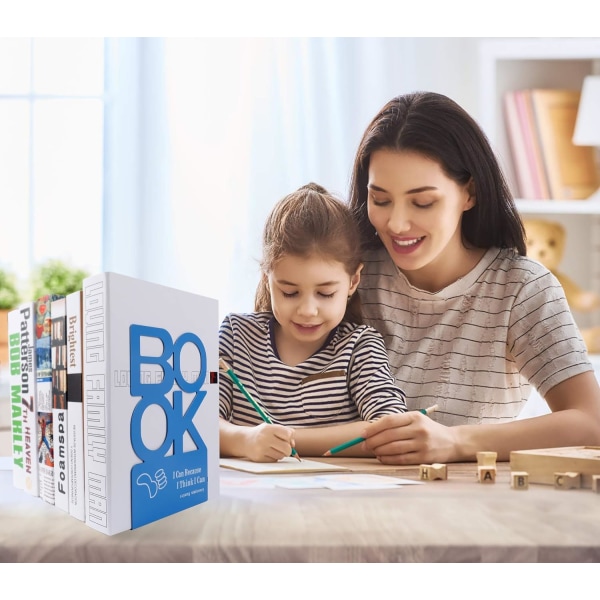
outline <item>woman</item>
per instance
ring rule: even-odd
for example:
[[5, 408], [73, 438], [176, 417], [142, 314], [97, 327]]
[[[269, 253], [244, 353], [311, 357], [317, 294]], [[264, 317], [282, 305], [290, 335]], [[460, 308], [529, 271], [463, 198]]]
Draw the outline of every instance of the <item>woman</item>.
[[[401, 414], [386, 416], [364, 427], [365, 447], [385, 463], [407, 464], [474, 460], [477, 451], [497, 451], [499, 460], [508, 460], [511, 450], [575, 445], [600, 444], [600, 389], [581, 337], [558, 281], [544, 266], [526, 257], [525, 231], [503, 175], [485, 134], [474, 120], [452, 100], [440, 94], [423, 92], [401, 95], [387, 103], [366, 128], [355, 159], [349, 201], [357, 219], [366, 253], [360, 288], [366, 322], [383, 333], [394, 374], [412, 409], [438, 403], [435, 421], [414, 410]], [[531, 419], [515, 420], [534, 385], [553, 413]]]

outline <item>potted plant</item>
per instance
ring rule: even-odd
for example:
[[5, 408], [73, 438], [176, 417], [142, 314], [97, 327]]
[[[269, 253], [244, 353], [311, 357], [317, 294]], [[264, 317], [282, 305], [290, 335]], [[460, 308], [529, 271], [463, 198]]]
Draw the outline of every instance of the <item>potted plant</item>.
[[36, 299], [46, 294], [56, 294], [65, 295], [82, 289], [83, 285], [83, 279], [89, 275], [87, 271], [72, 266], [66, 262], [59, 259], [50, 259], [38, 265], [32, 272], [31, 279], [32, 297]]
[[8, 270], [0, 269], [0, 368], [4, 367], [8, 362], [8, 314], [10, 310], [17, 307], [21, 299], [15, 275]]

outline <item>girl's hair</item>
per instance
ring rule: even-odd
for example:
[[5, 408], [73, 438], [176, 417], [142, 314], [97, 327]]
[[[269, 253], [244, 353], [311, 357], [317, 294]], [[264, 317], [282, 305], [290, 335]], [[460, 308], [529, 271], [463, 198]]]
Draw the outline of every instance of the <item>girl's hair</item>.
[[416, 152], [438, 163], [449, 178], [461, 185], [473, 180], [476, 199], [474, 207], [462, 214], [462, 240], [478, 248], [498, 247], [516, 249], [521, 256], [526, 254], [525, 230], [504, 176], [488, 140], [480, 126], [463, 108], [446, 96], [430, 92], [415, 92], [396, 97], [385, 105], [366, 128], [359, 146], [354, 163], [350, 188], [350, 204], [358, 223], [364, 248], [378, 248], [382, 244], [368, 218], [367, 209], [367, 189], [370, 158], [373, 152], [382, 149]]
[[[265, 223], [263, 234], [263, 256], [260, 263], [262, 275], [255, 294], [255, 311], [272, 311], [271, 298], [268, 283], [268, 275], [279, 260], [286, 256], [308, 257], [317, 255], [328, 261], [341, 262], [349, 276], [354, 275], [362, 262], [358, 226], [347, 204], [331, 195], [322, 187], [314, 183], [309, 183], [283, 198], [275, 205]], [[357, 290], [348, 301], [344, 320], [359, 324], [363, 323], [362, 308]]]

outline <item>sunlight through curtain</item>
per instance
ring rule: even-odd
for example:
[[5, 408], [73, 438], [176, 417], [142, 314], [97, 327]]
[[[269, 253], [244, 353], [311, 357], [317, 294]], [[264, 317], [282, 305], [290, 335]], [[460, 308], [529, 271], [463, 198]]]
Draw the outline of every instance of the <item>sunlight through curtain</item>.
[[[423, 86], [453, 95], [459, 101], [469, 73], [464, 56], [475, 56], [472, 45], [459, 41], [406, 38], [118, 38], [112, 72], [114, 106], [107, 125], [107, 186], [105, 214], [104, 269], [114, 270], [218, 298], [221, 318], [229, 311], [251, 311], [259, 273], [260, 239], [264, 220], [275, 201], [309, 181], [315, 181], [344, 199], [347, 194], [352, 161], [363, 130], [379, 108], [391, 97]], [[436, 69], [430, 67], [433, 55], [436, 59]]]

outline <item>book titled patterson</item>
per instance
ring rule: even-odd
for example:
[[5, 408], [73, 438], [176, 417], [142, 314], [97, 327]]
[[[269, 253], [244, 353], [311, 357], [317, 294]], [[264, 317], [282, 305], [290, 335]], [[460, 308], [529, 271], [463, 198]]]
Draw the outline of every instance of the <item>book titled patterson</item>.
[[[22, 486], [18, 480], [14, 482], [17, 487], [21, 487], [30, 494], [35, 496], [39, 496], [38, 461], [36, 449], [37, 433], [37, 401], [36, 397], [37, 373], [35, 342], [36, 306], [33, 301], [29, 301], [12, 310], [8, 315], [9, 336], [11, 405], [13, 418], [20, 415], [21, 453], [23, 476]], [[17, 453], [13, 447], [13, 457]], [[15, 465], [16, 470], [20, 465]]]
[[218, 302], [214, 299], [111, 272], [104, 272], [83, 280], [83, 386], [86, 522], [90, 527], [109, 535], [136, 528], [216, 498], [219, 493], [218, 394]]

